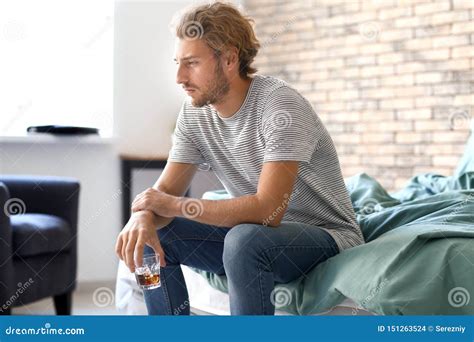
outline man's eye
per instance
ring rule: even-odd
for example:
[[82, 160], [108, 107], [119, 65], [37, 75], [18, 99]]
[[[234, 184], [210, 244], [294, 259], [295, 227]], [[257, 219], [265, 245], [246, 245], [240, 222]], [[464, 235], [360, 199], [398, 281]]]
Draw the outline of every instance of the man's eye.
[[190, 61], [192, 62], [188, 62], [188, 65], [195, 65], [198, 63], [195, 61]]

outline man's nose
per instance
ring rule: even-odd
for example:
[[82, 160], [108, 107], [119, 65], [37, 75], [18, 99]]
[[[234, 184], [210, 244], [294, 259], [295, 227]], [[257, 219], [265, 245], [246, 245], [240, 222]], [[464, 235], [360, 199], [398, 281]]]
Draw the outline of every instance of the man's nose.
[[182, 84], [186, 83], [186, 77], [185, 72], [181, 64], [178, 67], [177, 73], [176, 76], [176, 83], [178, 84]]

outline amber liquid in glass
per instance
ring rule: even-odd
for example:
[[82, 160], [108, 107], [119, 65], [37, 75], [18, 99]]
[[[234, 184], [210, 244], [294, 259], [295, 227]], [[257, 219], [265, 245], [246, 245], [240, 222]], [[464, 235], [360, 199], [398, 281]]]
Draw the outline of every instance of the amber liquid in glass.
[[145, 273], [143, 274], [136, 274], [136, 278], [137, 282], [142, 288], [147, 289], [151, 289], [156, 288], [160, 286], [160, 275], [156, 273]]

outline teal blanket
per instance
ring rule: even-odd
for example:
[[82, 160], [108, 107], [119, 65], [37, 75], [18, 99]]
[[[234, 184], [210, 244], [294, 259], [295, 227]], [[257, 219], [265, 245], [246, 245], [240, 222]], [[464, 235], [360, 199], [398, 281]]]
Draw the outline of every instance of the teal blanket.
[[[377, 314], [390, 315], [474, 315], [474, 268], [474, 136], [471, 136], [464, 155], [454, 175], [447, 177], [430, 173], [418, 175], [412, 178], [403, 190], [390, 194], [374, 179], [364, 173], [347, 179], [346, 183], [358, 220], [367, 243], [345, 251], [317, 266], [308, 275], [286, 284], [276, 284], [275, 303], [277, 308], [292, 314], [302, 315], [322, 313], [337, 305], [347, 297], [355, 301], [359, 307]], [[195, 269], [199, 273], [207, 279], [210, 285], [221, 291], [227, 292], [226, 277]], [[226, 193], [217, 193], [207, 198], [224, 198]], [[357, 314], [358, 309], [354, 309], [352, 313]]]

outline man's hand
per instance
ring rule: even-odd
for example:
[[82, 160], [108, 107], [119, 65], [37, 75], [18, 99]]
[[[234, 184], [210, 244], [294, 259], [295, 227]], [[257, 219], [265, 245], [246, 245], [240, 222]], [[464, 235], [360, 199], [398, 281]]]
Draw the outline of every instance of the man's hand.
[[140, 267], [142, 264], [143, 254], [143, 250], [146, 245], [150, 246], [160, 258], [160, 266], [162, 267], [166, 266], [165, 255], [156, 232], [157, 228], [155, 222], [155, 215], [149, 211], [142, 211], [135, 213], [133, 213], [130, 219], [117, 238], [115, 249], [117, 256], [126, 263], [131, 272], [135, 272], [135, 266]]
[[173, 196], [166, 193], [162, 191], [152, 188], [148, 188], [148, 189], [136, 196], [132, 204], [132, 211], [133, 213], [145, 210], [152, 211], [155, 215], [163, 217], [174, 217], [176, 214], [176, 208], [179, 208], [179, 197]]

